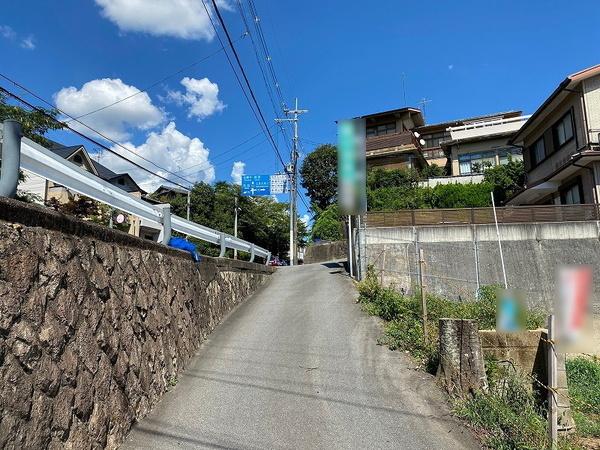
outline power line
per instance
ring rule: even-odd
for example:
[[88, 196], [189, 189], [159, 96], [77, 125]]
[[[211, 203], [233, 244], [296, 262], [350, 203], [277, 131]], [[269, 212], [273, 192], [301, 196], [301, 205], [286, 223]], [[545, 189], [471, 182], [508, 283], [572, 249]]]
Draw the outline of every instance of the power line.
[[[205, 61], [216, 55], [222, 51], [224, 51], [224, 47], [222, 45], [219, 49], [212, 53], [195, 62], [176, 71], [149, 85], [145, 88], [135, 93], [120, 99], [114, 102], [81, 115], [76, 117], [75, 119], [80, 119], [96, 113], [111, 107], [127, 100], [140, 94], [144, 93], [157, 86], [163, 83], [169, 79], [188, 70]], [[68, 120], [67, 123], [72, 120]]]
[[[215, 159], [220, 157], [251, 141], [257, 137], [263, 134], [263, 131], [260, 132], [247, 139], [240, 143], [232, 147], [216, 156], [215, 155]], [[203, 163], [195, 164], [191, 166], [186, 167], [179, 170], [175, 173], [180, 173], [192, 168], [196, 167]], [[245, 152], [249, 150], [266, 141], [267, 137], [258, 144], [243, 150]]]
[[0, 87], [0, 92], [11, 97], [39, 113], [52, 120], [81, 137], [114, 155], [128, 162], [134, 166], [148, 173], [153, 176], [157, 177], [189, 191], [189, 186], [185, 186], [171, 180], [157, 173], [153, 172], [147, 168], [135, 162], [128, 159], [119, 153], [96, 140], [87, 136], [80, 132], [72, 128], [67, 124], [60, 121], [43, 109], [33, 105], [19, 96], [9, 91], [2, 87]]
[[[237, 5], [245, 27], [250, 38], [258, 66], [260, 70], [264, 84], [272, 106], [275, 117], [279, 116], [279, 108], [285, 108], [285, 103], [282, 101], [280, 107], [278, 107], [274, 98], [273, 93], [264, 68], [263, 65], [257, 44], [251, 31], [246, 17], [246, 13], [242, 4], [241, 0], [236, 0]], [[280, 122], [279, 125], [285, 137], [284, 141], [289, 149], [289, 145], [285, 129]], [[281, 92], [279, 89], [279, 97], [281, 102]], [[276, 90], [279, 88], [277, 83], [275, 83]], [[268, 62], [268, 56], [266, 55], [264, 57]], [[255, 19], [255, 28], [257, 23]]]
[[[251, 97], [256, 107], [256, 111], [260, 117], [259, 123], [262, 119], [262, 125], [263, 123], [265, 133], [267, 134], [275, 152], [283, 167], [285, 167], [285, 163], [274, 140], [261, 109], [245, 71], [225, 23], [219, 10], [215, 0], [211, 0], [215, 12], [226, 36], [230, 48], [234, 56], [241, 73], [243, 77]], [[205, 4], [205, 0], [202, 1], [205, 8], [217, 35], [218, 36], [217, 30]], [[230, 59], [228, 58], [229, 61], [233, 68]], [[237, 78], [237, 72], [235, 71]]]
[[[66, 116], [95, 133], [107, 141], [110, 142], [141, 159], [151, 164], [157, 168], [184, 181], [193, 185], [193, 182], [182, 177], [171, 171], [142, 156], [109, 137], [100, 132], [75, 118], [67, 113], [56, 107], [51, 103], [33, 92], [24, 86], [13, 80], [0, 72], [0, 76], [34, 97], [38, 100], [48, 105], [60, 113]], [[87, 139], [95, 143], [95, 141], [70, 127], [67, 123], [58, 121], [56, 118], [52, 118], [65, 127]], [[112, 153], [118, 154], [118, 153], [111, 150]], [[128, 158], [123, 158], [131, 162]], [[148, 172], [153, 173], [147, 169]]]

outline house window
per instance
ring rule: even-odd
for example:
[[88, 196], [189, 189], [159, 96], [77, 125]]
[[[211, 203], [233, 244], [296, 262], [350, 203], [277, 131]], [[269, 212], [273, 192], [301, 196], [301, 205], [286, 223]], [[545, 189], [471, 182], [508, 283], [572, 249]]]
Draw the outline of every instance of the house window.
[[423, 139], [426, 141], [425, 148], [431, 148], [440, 147], [440, 143], [444, 141], [449, 139], [450, 137], [449, 133], [445, 132], [440, 132], [438, 133], [434, 133], [430, 135], [423, 135]]
[[495, 165], [495, 152], [482, 152], [480, 153], [472, 153], [459, 155], [459, 171], [460, 175], [467, 175], [477, 173], [482, 173], [485, 168]]
[[555, 143], [557, 148], [560, 148], [573, 139], [574, 135], [572, 113], [568, 111], [553, 127], [553, 132]]
[[511, 160], [516, 161], [520, 161], [523, 159], [522, 152], [520, 148], [508, 148], [506, 149], [502, 149], [498, 151], [499, 159], [499, 163], [502, 165], [506, 165]]
[[531, 162], [532, 162], [531, 166], [533, 167], [537, 166], [540, 162], [544, 160], [546, 156], [545, 147], [544, 141], [542, 137], [535, 142], [531, 147], [530, 153], [531, 155]]
[[583, 196], [582, 193], [582, 187], [581, 182], [579, 179], [576, 183], [565, 189], [561, 193], [561, 204], [581, 204]]
[[394, 133], [396, 132], [396, 122], [385, 124], [375, 126], [367, 127], [366, 131], [367, 137], [377, 136], [382, 135]]
[[82, 165], [83, 163], [83, 159], [81, 155], [79, 154], [77, 154], [73, 156], [73, 162], [78, 165]]

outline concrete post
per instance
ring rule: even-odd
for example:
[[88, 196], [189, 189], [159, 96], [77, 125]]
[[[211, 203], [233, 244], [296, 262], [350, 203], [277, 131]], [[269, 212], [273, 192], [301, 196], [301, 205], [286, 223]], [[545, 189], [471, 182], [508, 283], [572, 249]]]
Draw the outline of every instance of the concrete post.
[[226, 237], [225, 233], [221, 233], [220, 241], [220, 245], [221, 247], [219, 257], [221, 257], [221, 258], [225, 256], [226, 248], [226, 240], [225, 242]]
[[268, 253], [267, 257], [266, 258], [265, 265], [267, 265], [268, 266], [270, 262], [271, 258], [271, 253]]
[[2, 163], [0, 177], [0, 196], [13, 198], [16, 196], [19, 174], [20, 164], [21, 128], [21, 124], [17, 121], [8, 119], [3, 122]]
[[254, 262], [255, 254], [255, 245], [253, 244], [251, 244], [250, 261], [250, 262]]
[[170, 204], [160, 204], [155, 206], [162, 211], [162, 228], [160, 242], [165, 245], [168, 245], [171, 237], [171, 214], [170, 210], [171, 206]]

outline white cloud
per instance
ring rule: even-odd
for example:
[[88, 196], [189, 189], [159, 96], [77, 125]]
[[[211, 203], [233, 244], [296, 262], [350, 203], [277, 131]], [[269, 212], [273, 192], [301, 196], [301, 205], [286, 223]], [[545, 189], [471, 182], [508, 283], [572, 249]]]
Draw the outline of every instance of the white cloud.
[[[114, 151], [147, 168], [178, 183], [186, 185], [185, 181], [158, 169], [148, 162], [136, 157], [132, 152], [153, 162], [171, 172], [180, 172], [181, 176], [187, 180], [194, 182], [204, 181], [211, 184], [215, 178], [215, 168], [209, 160], [209, 151], [198, 138], [191, 138], [178, 131], [174, 122], [170, 122], [161, 132], [151, 132], [148, 136], [146, 142], [138, 146], [131, 143], [124, 144], [131, 152], [126, 151], [120, 147], [112, 147]], [[99, 161], [115, 172], [128, 172], [141, 187], [150, 192], [154, 191], [160, 184], [167, 184], [164, 180], [153, 176], [142, 170], [136, 168], [122, 159], [108, 152], [103, 152]], [[181, 171], [189, 166], [190, 170]]]
[[299, 218], [304, 223], [307, 228], [310, 228], [310, 222], [311, 218], [310, 218], [309, 214], [305, 214]]
[[246, 164], [244, 162], [240, 161], [236, 161], [233, 165], [231, 173], [232, 180], [234, 184], [241, 185], [242, 179], [242, 177], [245, 173], [245, 168]]
[[34, 40], [34, 37], [31, 35], [22, 40], [21, 43], [21, 47], [30, 50], [34, 50], [36, 47]]
[[16, 38], [16, 34], [14, 30], [9, 26], [7, 25], [0, 25], [0, 35], [5, 38], [11, 40], [12, 40]]
[[7, 25], [0, 25], [0, 37], [4, 38], [15, 43], [19, 43], [22, 48], [29, 50], [33, 50], [36, 48], [34, 35], [29, 35], [22, 38], [15, 32], [13, 28]]
[[196, 117], [199, 121], [217, 112], [221, 112], [226, 107], [218, 97], [219, 92], [219, 88], [217, 84], [212, 82], [207, 78], [197, 79], [186, 77], [181, 80], [181, 84], [186, 88], [185, 94], [179, 91], [170, 91], [167, 97], [180, 105], [185, 105], [189, 106], [188, 117]]
[[452, 70], [454, 69], [454, 65], [453, 64], [449, 64], [451, 65], [448, 65], [448, 70]]
[[[121, 31], [142, 32], [158, 36], [168, 36], [185, 39], [203, 39], [210, 42], [214, 37], [215, 33], [201, 0], [95, 0], [100, 7], [103, 16], [118, 26]], [[227, 0], [216, 0], [220, 9], [232, 10]]]
[[[113, 106], [80, 119], [80, 121], [115, 140], [128, 140], [131, 136], [130, 131], [134, 129], [147, 130], [160, 124], [164, 119], [164, 114], [160, 109], [153, 105], [149, 96], [145, 93], [141, 93]], [[93, 80], [86, 83], [79, 89], [72, 87], [64, 88], [54, 95], [55, 104], [60, 109], [72, 116], [77, 117], [137, 93], [139, 89], [124, 83], [119, 79], [112, 79], [106, 78]], [[70, 125], [84, 132], [89, 133], [88, 129], [73, 121]]]

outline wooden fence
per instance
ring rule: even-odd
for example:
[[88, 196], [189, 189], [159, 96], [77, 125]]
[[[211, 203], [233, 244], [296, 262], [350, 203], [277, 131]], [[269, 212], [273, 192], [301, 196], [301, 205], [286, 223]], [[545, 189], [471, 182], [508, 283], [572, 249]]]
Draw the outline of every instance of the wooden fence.
[[[441, 209], [425, 209], [390, 211], [374, 211], [368, 212], [366, 222], [368, 227], [384, 227], [430, 225], [477, 224], [487, 224], [494, 223], [493, 207], [482, 207], [480, 208]], [[500, 207], [496, 208], [498, 223], [521, 223], [580, 221], [599, 220], [599, 206], [594, 204], [579, 204], [577, 205], [553, 205], [519, 206]]]

